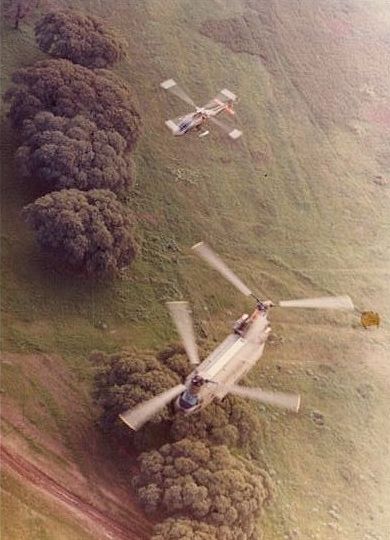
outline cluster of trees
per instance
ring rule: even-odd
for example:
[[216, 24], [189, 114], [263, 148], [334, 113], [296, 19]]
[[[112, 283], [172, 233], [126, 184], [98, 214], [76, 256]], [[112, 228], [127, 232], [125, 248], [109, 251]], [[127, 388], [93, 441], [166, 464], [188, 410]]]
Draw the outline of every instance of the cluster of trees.
[[[139, 457], [139, 465], [140, 473], [133, 479], [140, 501], [148, 512], [158, 512], [167, 515], [187, 516], [216, 528], [220, 537], [247, 540], [255, 538], [256, 522], [269, 495], [269, 491], [266, 478], [256, 470], [256, 475], [238, 458], [233, 455], [225, 445], [211, 445], [201, 440], [185, 438], [177, 442], [163, 445], [160, 449], [142, 453]], [[206, 538], [219, 537], [212, 529], [207, 532]]]
[[[235, 397], [227, 397], [221, 402], [214, 402], [195, 415], [185, 416], [173, 413], [172, 407], [167, 406], [139, 431], [134, 434], [117, 419], [120, 413], [184, 380], [192, 369], [181, 346], [171, 346], [156, 354], [129, 350], [110, 355], [96, 354], [91, 358], [97, 363], [94, 388], [94, 398], [100, 409], [100, 424], [103, 429], [122, 438], [125, 432], [135, 448], [146, 450], [139, 457], [139, 474], [133, 479], [137, 494], [146, 511], [166, 516], [166, 520], [156, 526], [154, 540], [198, 539], [217, 540], [249, 540], [262, 538], [256, 522], [266, 501], [270, 497], [271, 487], [268, 475], [263, 471], [235, 457], [227, 447], [244, 448], [250, 453], [252, 444], [261, 431], [261, 423], [247, 402]], [[166, 442], [160, 449], [161, 441]]]
[[[168, 518], [157, 525], [154, 530], [152, 540], [231, 540], [238, 537], [232, 537], [230, 527], [221, 527], [219, 528], [201, 521], [193, 520], [182, 518]], [[242, 536], [239, 540], [243, 540]]]
[[42, 247], [55, 257], [57, 261], [77, 271], [83, 270], [91, 274], [106, 274], [127, 266], [134, 258], [134, 243], [131, 218], [112, 192], [105, 190], [90, 190], [85, 192], [74, 189], [68, 189], [49, 193], [23, 208], [23, 214], [26, 221], [36, 233], [38, 241]]
[[259, 438], [262, 428], [261, 424], [258, 417], [251, 406], [244, 400], [234, 396], [228, 396], [222, 401], [214, 401], [194, 416], [186, 416], [176, 415], [172, 423], [171, 434], [174, 441], [188, 436], [197, 437], [215, 444], [223, 444], [235, 447], [242, 447], [250, 449], [254, 445], [255, 440]]
[[40, 182], [46, 190], [56, 190], [74, 188], [81, 190], [100, 189], [108, 189], [117, 194], [122, 194], [129, 190], [132, 184], [133, 174], [133, 162], [129, 153], [125, 153], [126, 145], [125, 139], [114, 129], [99, 129], [95, 123], [81, 114], [70, 118], [55, 115], [48, 111], [37, 112], [33, 118], [24, 120], [22, 128], [22, 137], [23, 143], [16, 152], [16, 160], [22, 175]]
[[134, 236], [135, 219], [132, 213], [116, 196], [123, 197], [133, 185], [134, 169], [131, 154], [141, 133], [141, 120], [132, 91], [126, 83], [111, 71], [91, 68], [110, 66], [124, 57], [124, 43], [99, 20], [73, 11], [53, 11], [46, 14], [36, 25], [36, 34], [39, 48], [58, 58], [39, 62], [32, 66], [16, 70], [12, 77], [13, 85], [5, 94], [11, 125], [19, 132], [22, 143], [16, 153], [16, 160], [22, 174], [35, 182], [44, 193], [59, 190], [42, 197], [26, 207], [23, 213], [27, 222], [36, 233], [37, 241], [59, 267], [91, 275], [114, 274], [131, 263], [137, 251]]
[[[100, 356], [100, 364], [95, 373], [93, 396], [101, 412], [99, 423], [105, 431], [115, 430], [118, 426], [118, 415], [124, 411], [176, 385], [181, 382], [181, 378], [174, 370], [167, 367], [159, 361], [153, 353], [145, 352], [141, 353], [128, 349], [116, 354]], [[171, 412], [166, 406], [151, 422], [158, 423], [171, 417]]]
[[92, 68], [104, 68], [113, 65], [125, 57], [125, 42], [117, 36], [113, 29], [108, 28], [104, 23], [97, 18], [73, 11], [54, 11], [46, 14], [37, 24], [35, 28], [35, 34], [39, 48], [43, 51], [55, 57], [65, 58], [82, 65]]
[[93, 70], [63, 59], [50, 59], [38, 62], [34, 65], [16, 70], [12, 76], [13, 86], [6, 91], [5, 99], [10, 105], [9, 116], [12, 126], [17, 129], [22, 129], [24, 120], [33, 118], [38, 112], [48, 111], [57, 116], [72, 118], [77, 115], [82, 115], [94, 122], [99, 129], [110, 130], [115, 130], [125, 139], [128, 151], [132, 150], [140, 134], [141, 122], [140, 116], [134, 104], [134, 97], [128, 85], [114, 73], [108, 70]]

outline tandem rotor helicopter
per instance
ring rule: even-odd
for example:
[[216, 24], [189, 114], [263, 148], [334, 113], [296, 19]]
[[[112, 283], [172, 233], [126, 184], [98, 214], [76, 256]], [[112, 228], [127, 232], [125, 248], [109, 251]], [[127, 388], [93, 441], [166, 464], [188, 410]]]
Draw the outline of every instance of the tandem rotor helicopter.
[[242, 134], [241, 130], [231, 128], [220, 120], [215, 117], [223, 112], [234, 115], [233, 105], [237, 100], [237, 95], [226, 89], [221, 90], [218, 95], [203, 107], [198, 107], [194, 102], [178, 84], [172, 78], [159, 84], [163, 89], [171, 92], [196, 110], [173, 120], [167, 120], [165, 123], [175, 136], [181, 136], [193, 131], [199, 132], [199, 137], [201, 138], [209, 134], [209, 131], [203, 128], [209, 120], [226, 132], [230, 138], [234, 140], [239, 138]]
[[[148, 400], [121, 414], [120, 418], [133, 430], [137, 430], [161, 409], [173, 401], [176, 412], [187, 415], [195, 413], [216, 399], [222, 400], [227, 394], [236, 395], [298, 412], [300, 404], [300, 395], [291, 394], [241, 386], [236, 384], [243, 378], [262, 356], [267, 339], [271, 331], [268, 315], [269, 310], [276, 304], [268, 300], [262, 302], [238, 277], [209, 246], [202, 242], [193, 246], [192, 250], [201, 257], [247, 297], [253, 297], [257, 306], [251, 315], [244, 314], [234, 323], [231, 334], [200, 364], [189, 306], [188, 302], [167, 302], [168, 307], [191, 364], [197, 366], [184, 382]], [[277, 305], [281, 307], [355, 310], [351, 297], [346, 296], [326, 297], [281, 301]]]

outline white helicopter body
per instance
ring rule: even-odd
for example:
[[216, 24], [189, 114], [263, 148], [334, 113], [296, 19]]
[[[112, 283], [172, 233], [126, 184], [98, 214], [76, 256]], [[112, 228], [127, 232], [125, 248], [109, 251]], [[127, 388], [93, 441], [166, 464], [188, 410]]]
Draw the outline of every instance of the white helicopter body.
[[232, 92], [227, 89], [223, 89], [215, 98], [203, 107], [198, 107], [186, 93], [177, 84], [172, 78], [159, 84], [162, 88], [173, 93], [195, 109], [195, 111], [179, 117], [173, 120], [167, 120], [165, 123], [174, 136], [181, 136], [193, 131], [199, 132], [199, 138], [208, 135], [209, 131], [200, 131], [206, 125], [209, 120], [214, 123], [227, 132], [230, 138], [235, 139], [239, 138], [242, 134], [241, 130], [231, 128], [216, 118], [220, 113], [225, 112], [234, 115], [233, 105], [237, 100], [237, 96]]

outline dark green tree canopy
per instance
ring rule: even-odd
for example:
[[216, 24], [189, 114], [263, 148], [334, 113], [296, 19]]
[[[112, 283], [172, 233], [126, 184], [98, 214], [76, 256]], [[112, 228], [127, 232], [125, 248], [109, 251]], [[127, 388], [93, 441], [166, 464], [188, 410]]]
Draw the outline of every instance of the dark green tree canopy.
[[22, 129], [22, 138], [24, 142], [16, 152], [16, 160], [23, 175], [31, 177], [43, 183], [48, 191], [74, 187], [81, 190], [100, 189], [109, 189], [116, 193], [123, 193], [130, 188], [133, 174], [132, 161], [128, 153], [124, 153], [126, 149], [126, 142], [118, 132], [114, 130], [98, 129], [95, 123], [80, 115], [73, 118], [55, 116], [50, 112], [44, 111], [38, 113], [32, 118], [24, 121]]
[[184, 439], [172, 444], [166, 444], [159, 449], [144, 453], [139, 456], [140, 474], [134, 478], [134, 484], [141, 502], [147, 511], [152, 512], [158, 511], [170, 516], [185, 516], [208, 523], [217, 527], [225, 526], [229, 528], [238, 529], [244, 534], [243, 539], [251, 538], [255, 529], [255, 521], [269, 495], [269, 487], [266, 478], [259, 469], [251, 470], [240, 460], [232, 455], [226, 446], [210, 446], [201, 440]]
[[227, 396], [221, 401], [214, 401], [195, 415], [191, 416], [178, 415], [174, 417], [171, 432], [174, 440], [192, 436], [218, 444], [224, 444], [230, 446], [250, 447], [253, 440], [257, 442], [262, 432], [262, 426], [258, 417], [246, 401], [237, 397]]
[[169, 518], [158, 524], [155, 528], [152, 540], [227, 540], [217, 535], [218, 529], [216, 527], [200, 521], [193, 520], [182, 518]]
[[257, 528], [254, 529], [252, 534], [249, 535], [237, 527], [233, 527], [224, 525], [218, 526], [211, 525], [202, 521], [193, 520], [186, 518], [179, 518], [168, 518], [155, 526], [153, 535], [151, 540], [262, 540], [263, 536], [262, 531]]
[[122, 268], [128, 266], [135, 257], [135, 244], [133, 236], [133, 219], [128, 210], [118, 201], [113, 193], [107, 190], [93, 190], [84, 192], [74, 189], [70, 189], [51, 193], [38, 199], [24, 208], [23, 213], [25, 220], [35, 232], [38, 241], [42, 248], [49, 253], [60, 268], [65, 266], [75, 271], [98, 275], [115, 273]]
[[111, 66], [124, 58], [125, 54], [125, 42], [117, 36], [114, 31], [106, 26], [102, 20], [76, 11], [69, 10], [59, 11], [55, 10], [48, 13], [42, 17], [36, 25], [35, 32], [38, 45], [41, 50], [57, 58], [64, 58], [81, 65], [92, 68], [105, 68]]
[[175, 343], [170, 345], [156, 354], [156, 358], [167, 368], [177, 374], [183, 382], [193, 369], [193, 367], [189, 362], [187, 355], [183, 346], [180, 344]]
[[12, 79], [15, 84], [5, 93], [5, 100], [10, 103], [9, 116], [13, 126], [20, 129], [26, 119], [32, 119], [38, 112], [45, 111], [51, 112], [55, 115], [71, 118], [80, 114], [94, 122], [99, 130], [115, 130], [125, 139], [128, 151], [134, 146], [139, 136], [141, 128], [141, 121], [140, 116], [134, 104], [134, 97], [128, 85], [113, 73], [107, 70], [92, 70], [63, 59], [51, 59], [37, 63], [33, 66], [16, 70], [13, 74]]
[[[100, 424], [106, 431], [119, 424], [118, 415], [131, 407], [162, 392], [179, 383], [180, 379], [175, 373], [158, 361], [153, 353], [126, 350], [119, 353], [108, 356], [97, 370], [95, 376], [93, 397], [101, 410]], [[157, 423], [172, 417], [167, 406], [151, 421]]]

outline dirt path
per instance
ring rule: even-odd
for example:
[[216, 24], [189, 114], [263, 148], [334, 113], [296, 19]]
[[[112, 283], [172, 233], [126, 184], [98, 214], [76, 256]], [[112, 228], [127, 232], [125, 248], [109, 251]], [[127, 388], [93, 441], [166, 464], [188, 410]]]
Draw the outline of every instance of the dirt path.
[[61, 485], [45, 473], [19, 455], [0, 445], [1, 457], [1, 467], [9, 470], [21, 477], [51, 498], [60, 503], [69, 510], [91, 530], [99, 539], [126, 540], [145, 540], [149, 538], [148, 532], [141, 523], [134, 523], [134, 527], [129, 527], [130, 524], [125, 525], [118, 522], [114, 519], [83, 500]]

